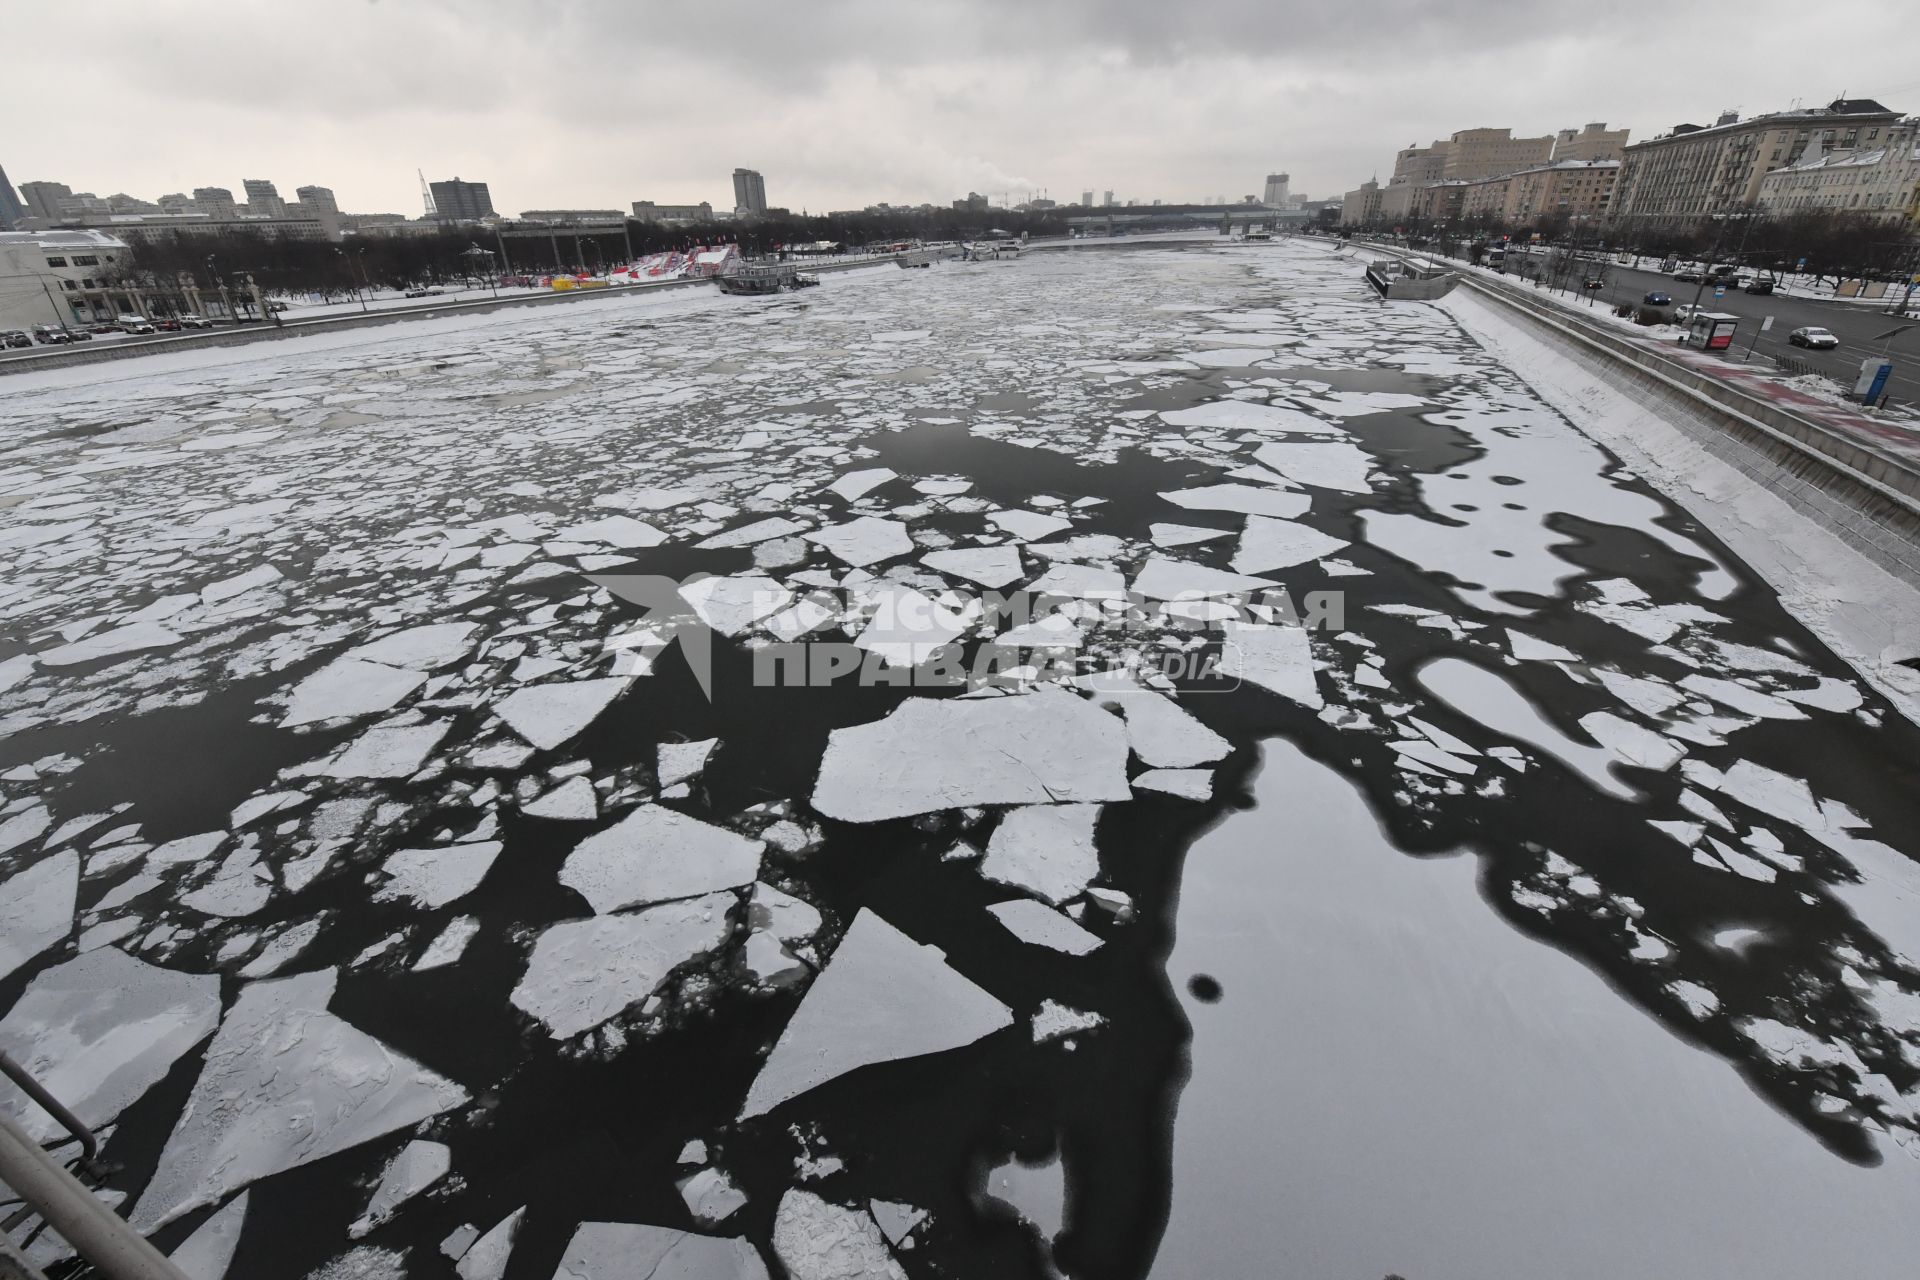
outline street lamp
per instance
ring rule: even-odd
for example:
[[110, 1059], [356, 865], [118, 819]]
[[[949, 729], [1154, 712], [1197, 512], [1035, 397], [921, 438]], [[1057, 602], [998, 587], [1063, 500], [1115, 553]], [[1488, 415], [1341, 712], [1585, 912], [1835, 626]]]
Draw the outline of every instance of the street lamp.
[[[348, 256], [343, 248], [336, 248], [335, 252], [348, 264], [350, 281], [354, 283], [356, 297], [359, 302], [364, 314], [369, 310], [364, 290], [359, 287], [359, 282], [355, 280], [354, 265], [354, 259]], [[364, 278], [363, 271], [360, 278]], [[365, 249], [361, 249], [362, 254]]]

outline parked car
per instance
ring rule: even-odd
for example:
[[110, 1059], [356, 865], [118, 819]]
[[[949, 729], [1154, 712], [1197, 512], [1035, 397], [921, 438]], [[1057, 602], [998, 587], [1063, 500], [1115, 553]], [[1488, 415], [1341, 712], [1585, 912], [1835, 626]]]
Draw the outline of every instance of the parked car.
[[30, 348], [33, 344], [33, 339], [26, 331], [18, 330], [9, 330], [0, 333], [0, 341], [8, 348]]
[[288, 303], [277, 301], [269, 301], [264, 304], [268, 313], [281, 313], [285, 312], [290, 308]]
[[[57, 325], [36, 325], [32, 332], [33, 341], [46, 345], [66, 344], [74, 340], [75, 334]], [[90, 335], [83, 328], [80, 332], [90, 339]]]
[[[91, 341], [94, 335], [94, 331], [84, 327], [74, 327], [65, 331], [71, 341]], [[110, 328], [106, 332], [116, 331]]]
[[181, 327], [189, 329], [209, 329], [213, 327], [213, 321], [196, 314], [184, 314], [177, 318]]
[[119, 330], [128, 334], [137, 335], [154, 334], [156, 330], [152, 322], [142, 315], [126, 313], [119, 316], [116, 323]]
[[1676, 323], [1685, 324], [1697, 313], [1705, 311], [1706, 307], [1687, 304], [1676, 308], [1673, 318]]
[[1706, 277], [1696, 268], [1686, 268], [1673, 273], [1673, 279], [1678, 283], [1702, 283]]
[[85, 331], [93, 335], [110, 334], [120, 332], [119, 326], [115, 321], [97, 320], [86, 327]]
[[176, 318], [169, 317], [157, 319], [153, 322], [155, 329], [162, 332], [179, 332], [182, 328], [181, 324]]
[[1775, 291], [1775, 280], [1768, 278], [1756, 278], [1747, 282], [1743, 288], [1746, 293], [1754, 295], [1772, 295]]
[[441, 296], [444, 291], [439, 287], [434, 286], [413, 289], [406, 291], [404, 296], [409, 299], [436, 296]]
[[1583, 282], [1583, 289], [1590, 291], [1598, 291], [1605, 287], [1605, 283], [1604, 279], [1597, 277], [1588, 277]]
[[1658, 307], [1670, 306], [1673, 302], [1671, 295], [1665, 292], [1656, 290], [1646, 293], [1643, 298], [1643, 305]]
[[1789, 335], [1789, 344], [1814, 349], [1830, 349], [1837, 348], [1839, 341], [1836, 336], [1824, 328], [1815, 326], [1808, 326], [1795, 329]]

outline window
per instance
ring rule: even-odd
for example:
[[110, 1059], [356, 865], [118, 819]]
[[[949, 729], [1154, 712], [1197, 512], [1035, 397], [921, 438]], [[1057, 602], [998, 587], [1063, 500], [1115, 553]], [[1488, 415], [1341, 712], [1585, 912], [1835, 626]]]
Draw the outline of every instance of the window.
[[90, 278], [85, 278], [80, 282], [83, 288], [91, 289], [95, 287], [95, 281]]
[[72, 258], [73, 265], [78, 266], [95, 266], [99, 264], [99, 258], [95, 255], [77, 255]]
[[67, 260], [63, 257], [59, 257], [49, 256], [46, 260], [47, 266], [51, 268], [60, 268], [67, 266]]

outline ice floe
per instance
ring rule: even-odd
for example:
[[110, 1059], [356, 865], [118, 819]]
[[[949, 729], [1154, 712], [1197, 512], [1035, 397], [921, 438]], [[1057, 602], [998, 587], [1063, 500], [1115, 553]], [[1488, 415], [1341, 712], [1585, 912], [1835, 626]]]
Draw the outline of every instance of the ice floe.
[[386, 1165], [363, 1214], [349, 1226], [349, 1238], [359, 1239], [391, 1218], [401, 1206], [446, 1176], [451, 1167], [451, 1150], [445, 1144], [423, 1140], [412, 1140]]
[[37, 955], [70, 935], [79, 881], [79, 861], [77, 853], [70, 849], [41, 860], [0, 883], [0, 980], [5, 978]]
[[971, 805], [1120, 800], [1130, 796], [1124, 770], [1128, 747], [1125, 728], [1116, 717], [1065, 691], [1048, 688], [1026, 694], [977, 699], [911, 698], [883, 720], [832, 730], [812, 797], [812, 807], [823, 815], [847, 821], [870, 822]]
[[824, 969], [814, 980], [750, 1088], [739, 1114], [742, 1119], [762, 1115], [786, 1101], [859, 1067], [945, 1051], [967, 1045], [1012, 1023], [1012, 1011], [950, 967], [939, 949], [916, 942], [865, 907], [857, 915]]
[[566, 743], [592, 723], [626, 688], [629, 682], [620, 676], [535, 685], [518, 689], [492, 705], [490, 710], [526, 741], [541, 750], [551, 750]]
[[991, 905], [987, 909], [1008, 931], [1024, 942], [1077, 956], [1087, 954], [1102, 945], [1102, 940], [1057, 910], [1029, 899], [1016, 899]]
[[828, 1202], [804, 1188], [792, 1188], [782, 1197], [773, 1226], [773, 1248], [790, 1280], [906, 1280], [906, 1274], [892, 1256], [879, 1226], [869, 1213]]
[[734, 1237], [720, 1237], [643, 1224], [590, 1222], [579, 1225], [571, 1238], [552, 1280], [768, 1280], [766, 1266], [749, 1241]]
[[327, 1012], [336, 982], [336, 970], [327, 970], [253, 983], [242, 989], [207, 1050], [200, 1076], [131, 1218], [136, 1228], [147, 1231], [269, 1175], [339, 1152], [465, 1103], [466, 1091]]
[[990, 880], [1027, 889], [1050, 902], [1059, 903], [1079, 893], [1100, 871], [1093, 833], [1102, 806], [1095, 804], [1026, 805], [1009, 811], [995, 828], [979, 870]]
[[762, 842], [654, 803], [638, 807], [618, 822], [583, 839], [567, 857], [559, 873], [560, 882], [580, 893], [598, 914], [604, 914], [635, 906], [701, 895], [751, 884], [758, 874]]
[[542, 1022], [553, 1036], [563, 1040], [609, 1020], [652, 994], [676, 967], [723, 944], [730, 930], [726, 912], [737, 902], [733, 894], [724, 892], [655, 906], [636, 912], [605, 915], [552, 925], [536, 941], [525, 972], [511, 994], [511, 1004]]

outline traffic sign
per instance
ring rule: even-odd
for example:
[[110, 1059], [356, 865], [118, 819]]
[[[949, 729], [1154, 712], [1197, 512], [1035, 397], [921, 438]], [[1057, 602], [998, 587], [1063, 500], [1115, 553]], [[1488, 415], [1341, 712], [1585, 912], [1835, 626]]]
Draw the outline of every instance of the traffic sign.
[[1806, 257], [1802, 257], [1797, 260], [1796, 269], [1804, 269], [1807, 261]]
[[1760, 328], [1761, 332], [1769, 331], [1773, 325], [1775, 316], [1769, 315], [1764, 318]]
[[1724, 286], [1716, 286], [1714, 290], [1714, 297], [1717, 299], [1721, 298], [1725, 296], [1725, 290]]

